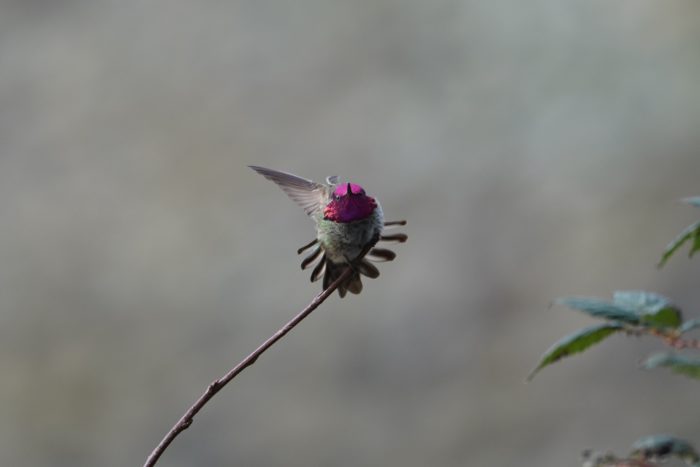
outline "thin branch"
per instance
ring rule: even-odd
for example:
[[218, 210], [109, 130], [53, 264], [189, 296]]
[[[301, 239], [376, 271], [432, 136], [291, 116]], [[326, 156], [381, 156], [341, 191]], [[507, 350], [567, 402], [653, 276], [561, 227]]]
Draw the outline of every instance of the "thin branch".
[[679, 333], [674, 330], [669, 332], [652, 328], [648, 328], [645, 333], [662, 339], [665, 344], [676, 349], [692, 348], [693, 349], [700, 349], [700, 342], [696, 339], [683, 339]]
[[162, 454], [176, 437], [193, 423], [194, 416], [201, 410], [214, 395], [246, 368], [251, 365], [268, 349], [295, 327], [331, 295], [343, 281], [347, 279], [354, 271], [350, 268], [346, 268], [340, 276], [323, 291], [312, 300], [308, 306], [246, 357], [237, 365], [221, 378], [214, 381], [208, 386], [206, 390], [170, 430], [147, 458], [144, 467], [150, 467], [154, 466]]
[[672, 339], [667, 341], [667, 344], [677, 349], [691, 348], [692, 349], [700, 349], [700, 342], [696, 339], [682, 340], [684, 339]]

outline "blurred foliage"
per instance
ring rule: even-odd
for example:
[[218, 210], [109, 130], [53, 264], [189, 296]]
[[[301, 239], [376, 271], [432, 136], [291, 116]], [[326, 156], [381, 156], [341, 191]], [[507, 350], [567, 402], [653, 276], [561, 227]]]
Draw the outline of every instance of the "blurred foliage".
[[660, 367], [668, 368], [677, 373], [685, 375], [696, 379], [700, 379], [700, 359], [671, 353], [663, 352], [665, 353], [657, 353], [650, 356], [642, 363], [642, 367], [646, 369], [652, 369]]
[[539, 364], [526, 379], [530, 380], [544, 367], [572, 354], [582, 352], [591, 346], [601, 341], [610, 335], [624, 329], [623, 325], [616, 323], [607, 323], [589, 327], [582, 329], [563, 338], [544, 353]]
[[[665, 343], [675, 348], [689, 348], [700, 349], [700, 341], [683, 339], [683, 334], [700, 327], [700, 319], [683, 320], [682, 311], [667, 298], [661, 295], [645, 291], [616, 291], [611, 302], [599, 298], [571, 297], [557, 299], [555, 303], [583, 312], [595, 318], [602, 319], [607, 323], [582, 329], [563, 338], [545, 352], [538, 365], [528, 378], [532, 378], [540, 369], [574, 353], [582, 352], [614, 333], [622, 332], [635, 336], [650, 335], [661, 339]], [[673, 456], [693, 466], [700, 466], [700, 459], [694, 447], [686, 441], [667, 435], [651, 435], [636, 441], [628, 458], [619, 458], [611, 453], [601, 453], [589, 450], [583, 452], [583, 467], [653, 467]], [[670, 352], [652, 354], [641, 365], [645, 370], [663, 367], [695, 379], [700, 379], [700, 359]], [[690, 256], [700, 249], [700, 221], [685, 229], [665, 250], [660, 267], [688, 240], [692, 240]], [[700, 208], [700, 196], [682, 200]]]
[[555, 303], [566, 305], [572, 309], [584, 312], [595, 318], [607, 320], [605, 324], [584, 328], [563, 338], [544, 353], [538, 365], [528, 377], [530, 380], [542, 368], [572, 354], [582, 352], [614, 333], [623, 332], [630, 336], [650, 335], [665, 338], [678, 344], [680, 334], [700, 325], [698, 320], [683, 321], [682, 311], [667, 298], [661, 295], [645, 291], [616, 291], [613, 296], [613, 301], [608, 301], [597, 298], [573, 297], [557, 299]]
[[614, 293], [612, 302], [596, 298], [586, 298], [572, 297], [559, 299], [555, 302], [573, 309], [582, 311], [594, 317], [637, 326], [663, 328], [669, 327], [676, 328], [682, 324], [682, 313], [669, 299], [654, 293], [643, 291], [618, 291]]
[[663, 463], [673, 458], [677, 458], [694, 467], [698, 467], [700, 459], [694, 447], [687, 441], [670, 435], [658, 434], [644, 437], [633, 443], [630, 453], [622, 459], [610, 452], [599, 452], [587, 450], [582, 453], [583, 467], [656, 467], [659, 463]]
[[691, 465], [695, 465], [700, 462], [700, 458], [695, 449], [689, 442], [669, 435], [651, 435], [637, 440], [633, 445], [630, 457], [645, 460], [649, 460], [662, 462], [666, 460], [670, 457], [675, 457], [680, 459]]
[[[689, 257], [693, 256], [695, 252], [700, 251], [700, 220], [685, 229], [673, 240], [668, 244], [664, 251], [658, 266], [663, 267], [673, 254], [681, 248], [686, 242], [690, 242], [691, 244], [689, 252]], [[690, 197], [681, 201], [696, 207], [700, 207], [700, 197]]]

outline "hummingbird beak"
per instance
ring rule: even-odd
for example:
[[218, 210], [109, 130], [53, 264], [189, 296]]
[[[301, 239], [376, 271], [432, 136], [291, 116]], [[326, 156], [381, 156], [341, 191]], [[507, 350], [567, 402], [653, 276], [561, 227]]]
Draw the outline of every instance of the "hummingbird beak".
[[347, 186], [347, 195], [353, 195], [352, 188], [351, 190], [351, 185], [348, 181]]

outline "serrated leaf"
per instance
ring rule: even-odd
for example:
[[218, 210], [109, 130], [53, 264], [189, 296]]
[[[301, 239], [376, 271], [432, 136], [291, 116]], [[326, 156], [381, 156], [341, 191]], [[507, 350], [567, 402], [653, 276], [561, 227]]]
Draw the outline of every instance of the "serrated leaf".
[[633, 310], [638, 317], [641, 324], [648, 327], [663, 328], [671, 327], [676, 328], [682, 324], [682, 314], [680, 309], [674, 305], [668, 298], [656, 293], [641, 291], [616, 291], [613, 296], [613, 304]]
[[622, 325], [618, 323], [605, 323], [582, 329], [561, 339], [550, 347], [542, 356], [540, 362], [534, 370], [528, 375], [527, 380], [529, 381], [543, 368], [563, 358], [576, 353], [582, 352], [593, 345], [601, 341], [610, 335], [623, 329]]
[[694, 319], [684, 322], [683, 324], [679, 329], [680, 333], [685, 333], [697, 328], [700, 327], [700, 319]]
[[700, 222], [697, 222], [689, 226], [685, 229], [673, 240], [666, 246], [661, 259], [658, 265], [659, 268], [663, 267], [668, 260], [683, 244], [692, 239], [694, 242], [689, 254], [691, 257], [696, 251], [700, 251]]
[[630, 456], [645, 460], [664, 460], [672, 456], [682, 459], [688, 464], [700, 461], [700, 457], [692, 445], [686, 441], [673, 436], [660, 434], [661, 435], [653, 435], [641, 438], [633, 444]]
[[677, 373], [682, 374], [695, 379], [700, 379], [700, 360], [672, 353], [657, 353], [647, 358], [642, 364], [642, 368], [647, 369], [652, 369], [660, 367], [666, 367]]
[[680, 200], [684, 203], [689, 204], [696, 207], [700, 207], [700, 197], [690, 197]]
[[594, 317], [606, 319], [612, 321], [619, 321], [634, 325], [639, 324], [639, 318], [633, 309], [624, 305], [620, 305], [596, 298], [574, 297], [564, 297], [556, 300], [556, 303], [561, 304], [573, 309], [584, 312]]

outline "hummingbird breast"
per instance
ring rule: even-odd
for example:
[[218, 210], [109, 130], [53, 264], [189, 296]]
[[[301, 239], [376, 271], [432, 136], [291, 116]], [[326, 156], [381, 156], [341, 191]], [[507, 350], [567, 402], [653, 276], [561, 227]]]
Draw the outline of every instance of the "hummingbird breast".
[[317, 219], [317, 238], [326, 255], [327, 260], [336, 263], [347, 263], [356, 259], [370, 242], [376, 242], [383, 230], [384, 219], [381, 207], [377, 204], [376, 208], [367, 218], [351, 222], [337, 222], [323, 218]]

